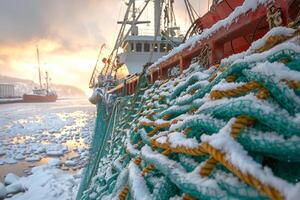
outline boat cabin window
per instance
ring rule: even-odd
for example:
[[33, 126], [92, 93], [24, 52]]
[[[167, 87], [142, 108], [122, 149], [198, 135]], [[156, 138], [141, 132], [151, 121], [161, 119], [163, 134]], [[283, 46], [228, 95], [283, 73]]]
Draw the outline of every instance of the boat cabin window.
[[166, 50], [167, 48], [165, 43], [161, 43], [160, 46], [160, 52], [166, 52]]
[[170, 45], [168, 42], [167, 47], [167, 52], [170, 52], [172, 49], [171, 43]]
[[136, 42], [136, 50], [137, 52], [141, 52], [142, 50], [142, 43], [138, 42], [137, 44]]
[[144, 43], [144, 52], [149, 52], [150, 50], [150, 44], [148, 43]]
[[45, 89], [34, 89], [33, 92], [33, 94], [38, 95], [46, 95], [47, 94], [47, 90]]
[[134, 43], [130, 43], [130, 51], [132, 52], [136, 51], [134, 49]]
[[151, 45], [153, 46], [152, 47], [154, 52], [158, 52], [158, 44], [156, 43]]

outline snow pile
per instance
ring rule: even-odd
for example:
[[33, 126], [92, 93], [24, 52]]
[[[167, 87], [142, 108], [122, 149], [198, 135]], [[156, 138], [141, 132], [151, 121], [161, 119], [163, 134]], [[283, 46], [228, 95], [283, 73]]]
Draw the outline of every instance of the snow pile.
[[61, 163], [60, 159], [56, 158], [53, 158], [48, 161], [48, 165], [53, 166], [59, 166]]
[[151, 195], [146, 185], [146, 183], [142, 176], [141, 175], [140, 176], [141, 172], [138, 167], [138, 166], [131, 162], [128, 167], [129, 169], [129, 181], [132, 189], [131, 193], [132, 193], [134, 199], [146, 200], [151, 199]]
[[222, 81], [218, 84], [213, 87], [212, 90], [212, 91], [215, 90], [224, 91], [234, 89], [241, 86], [245, 84], [244, 82], [234, 83], [236, 82], [231, 83], [228, 83], [224, 80]]
[[251, 70], [255, 72], [259, 72], [264, 74], [268, 76], [272, 76], [276, 81], [287, 80], [300, 81], [300, 72], [292, 70], [287, 67], [282, 63], [271, 63], [267, 61], [268, 62], [258, 64], [257, 66], [251, 69]]
[[48, 200], [58, 200], [75, 199], [80, 179], [78, 176], [73, 176], [66, 173], [54, 167], [47, 165], [41, 165], [43, 166], [36, 167], [32, 169], [33, 174], [27, 177], [22, 177], [17, 181], [6, 187], [7, 193], [14, 193], [22, 191], [24, 192], [7, 199], [14, 200], [22, 200], [26, 199], [35, 200], [39, 200], [43, 199]]
[[68, 151], [68, 147], [64, 145], [57, 144], [53, 144], [51, 145], [47, 145], [46, 148], [46, 154], [49, 156], [60, 156], [64, 155], [64, 153]]
[[[252, 54], [253, 54], [265, 44], [268, 38], [269, 38], [272, 36], [284, 36], [289, 37], [293, 35], [294, 34], [296, 30], [294, 29], [289, 28], [285, 27], [276, 27], [272, 29], [266, 34], [261, 38], [251, 44], [251, 45], [247, 51], [236, 54], [233, 55], [227, 58], [225, 58], [221, 61], [223, 64], [226, 63], [230, 63], [238, 59], [241, 59]], [[280, 44], [283, 45], [287, 45], [284, 43]], [[277, 48], [278, 48], [281, 46], [279, 45]], [[295, 47], [295, 48], [299, 49], [296, 47]], [[293, 43], [288, 43], [291, 44]]]
[[3, 183], [0, 182], [0, 197], [1, 199], [5, 197], [7, 193], [7, 191]]
[[4, 183], [8, 185], [13, 183], [17, 181], [19, 181], [20, 178], [14, 174], [12, 173], [8, 173], [10, 174], [7, 174], [5, 178]]

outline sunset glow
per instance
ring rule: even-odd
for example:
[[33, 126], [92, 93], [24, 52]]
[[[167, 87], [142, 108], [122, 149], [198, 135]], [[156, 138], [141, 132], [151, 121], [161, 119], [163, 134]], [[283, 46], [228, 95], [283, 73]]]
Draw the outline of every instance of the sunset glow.
[[[76, 0], [71, 5], [66, 1], [39, 1], [31, 0], [22, 2], [15, 0], [6, 0], [1, 2], [0, 13], [0, 27], [5, 29], [0, 34], [0, 74], [15, 77], [33, 80], [37, 83], [37, 68], [36, 47], [38, 46], [40, 53], [41, 67], [43, 71], [48, 71], [51, 77], [53, 83], [72, 85], [80, 88], [87, 93], [89, 91], [88, 84], [96, 59], [101, 44], [105, 43], [106, 47], [103, 52], [103, 56], [108, 55], [116, 37], [118, 31], [118, 27], [116, 23], [122, 15], [124, 2], [116, 0], [111, 1], [95, 0], [82, 1]], [[190, 25], [187, 23], [188, 17], [180, 8], [178, 14], [177, 21], [183, 27]], [[195, 4], [200, 8], [202, 14], [207, 10], [206, 0], [201, 8], [199, 2]], [[13, 4], [19, 4], [17, 7]]]

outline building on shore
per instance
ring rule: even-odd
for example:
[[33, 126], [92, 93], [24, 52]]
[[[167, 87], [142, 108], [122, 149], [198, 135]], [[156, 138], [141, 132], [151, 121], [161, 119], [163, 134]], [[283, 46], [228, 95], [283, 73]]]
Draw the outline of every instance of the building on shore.
[[7, 98], [14, 97], [15, 95], [14, 89], [14, 85], [12, 84], [0, 84], [0, 98]]

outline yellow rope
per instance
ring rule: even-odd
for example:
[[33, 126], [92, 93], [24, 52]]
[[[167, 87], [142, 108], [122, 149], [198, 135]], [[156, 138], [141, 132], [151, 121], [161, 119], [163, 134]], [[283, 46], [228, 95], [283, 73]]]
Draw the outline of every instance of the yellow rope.
[[[154, 140], [151, 140], [151, 144], [157, 147], [161, 148], [166, 149], [170, 152], [180, 153], [184, 153], [196, 156], [203, 155], [207, 153], [211, 155], [211, 158], [206, 161], [201, 170], [200, 173], [203, 176], [208, 176], [212, 171], [216, 163], [219, 162], [231, 171], [236, 175], [242, 180], [248, 184], [254, 187], [258, 190], [265, 193], [270, 197], [275, 200], [279, 200], [283, 199], [283, 197], [278, 190], [271, 186], [263, 183], [263, 182], [250, 174], [244, 174], [236, 167], [225, 158], [225, 154], [214, 148], [207, 143], [204, 143], [200, 146], [196, 148], [188, 148], [184, 146], [177, 146], [176, 148], [172, 148], [169, 144], [162, 144], [158, 143]], [[231, 132], [232, 137], [236, 138], [241, 129], [253, 124], [255, 122], [253, 118], [246, 116], [239, 116], [233, 124]], [[153, 165], [148, 165], [143, 171], [142, 175], [144, 175], [154, 169], [156, 167]]]
[[214, 66], [218, 69], [218, 72], [216, 72], [209, 77], [208, 81], [211, 82], [217, 77], [217, 73], [220, 72], [221, 72], [228, 68], [228, 66], [225, 66], [225, 67], [221, 69], [219, 68], [220, 66], [220, 64], [218, 64]]
[[181, 120], [175, 119], [171, 121], [166, 121], [163, 123], [158, 123], [154, 121], [147, 122], [143, 121], [140, 122], [140, 125], [150, 127], [150, 126], [154, 126], [161, 129], [162, 128], [168, 128], [172, 125], [170, 124], [175, 124], [179, 121]]
[[160, 154], [167, 156], [171, 154], [173, 152], [169, 149], [167, 149]]
[[300, 89], [300, 82], [299, 82], [292, 80], [281, 80], [284, 82], [290, 87], [294, 89]]
[[134, 129], [134, 133], [135, 131], [137, 133], [140, 128], [140, 126], [136, 126]]
[[125, 200], [128, 194], [129, 190], [128, 186], [126, 185], [123, 189], [118, 196], [119, 198], [119, 200]]
[[148, 126], [146, 127], [153, 126], [154, 126], [158, 128], [168, 128], [170, 126], [170, 122], [160, 123], [156, 123], [155, 121], [147, 122], [142, 121], [142, 122], [139, 123], [143, 126]]
[[143, 145], [144, 143], [142, 139], [140, 140], [139, 141], [137, 144], [139, 146]]
[[202, 148], [200, 144], [198, 147], [193, 148], [189, 148], [185, 146], [179, 146], [175, 147], [175, 148], [170, 146], [170, 144], [166, 143], [159, 143], [155, 141], [157, 140], [150, 140], [150, 142], [153, 147], [165, 149], [169, 149], [172, 153], [181, 153], [190, 155], [197, 156], [205, 155], [205, 150], [204, 152]]
[[150, 164], [146, 166], [142, 171], [141, 175], [144, 176], [148, 173], [155, 169], [155, 165], [154, 164]]
[[261, 86], [255, 81], [251, 81], [241, 86], [238, 86], [237, 88], [224, 91], [219, 90], [215, 90], [211, 91], [210, 96], [211, 99], [219, 99], [225, 97], [233, 97], [241, 95], [246, 93], [254, 89], [260, 88]]
[[168, 82], [169, 80], [170, 79], [166, 79], [162, 81], [160, 85], [162, 85]]
[[[144, 168], [141, 174], [141, 176], [144, 176], [148, 173], [155, 169], [155, 165], [154, 164], [150, 164]], [[167, 149], [160, 154], [167, 156], [171, 153], [173, 153], [169, 150], [171, 149]]]
[[166, 98], [164, 95], [160, 95], [158, 100], [160, 101], [158, 102], [161, 102], [165, 100]]
[[[266, 99], [270, 96], [269, 92], [266, 88], [262, 88], [256, 81], [251, 81], [247, 83], [244, 85], [236, 87], [238, 88], [223, 91], [221, 90], [215, 90], [211, 91], [210, 95], [211, 99], [220, 99], [224, 97], [232, 97], [239, 96], [248, 92], [255, 89], [259, 89], [259, 90], [256, 95], [258, 99]], [[300, 82], [295, 81], [291, 80], [281, 80], [284, 82], [290, 87], [294, 89], [300, 89]]]
[[[120, 161], [124, 161], [126, 159], [127, 155], [128, 154], [124, 154], [120, 159]], [[126, 149], [126, 151], [127, 151], [127, 150]]]
[[190, 92], [189, 90], [189, 94], [194, 95], [192, 94], [196, 94], [194, 93], [198, 90], [194, 88], [194, 90], [193, 88]]
[[188, 133], [193, 129], [189, 128], [185, 128], [184, 130], [184, 134], [187, 135], [188, 135]]
[[197, 199], [187, 194], [185, 194], [182, 199], [183, 200], [195, 200]]
[[142, 158], [138, 156], [139, 157], [136, 157], [133, 161], [136, 165], [140, 165], [140, 164], [142, 160]]
[[151, 113], [147, 115], [146, 114], [146, 118], [150, 120], [154, 120], [153, 115], [156, 113], [152, 112], [154, 113]]
[[269, 96], [270, 95], [268, 90], [264, 88], [262, 88], [257, 92], [256, 97], [260, 99], [267, 99]]
[[231, 136], [234, 138], [236, 138], [240, 132], [241, 130], [242, 129], [248, 126], [253, 125], [253, 124], [255, 121], [254, 119], [248, 116], [243, 115], [238, 117], [237, 117], [234, 123], [232, 124], [231, 129]]
[[[156, 141], [157, 137], [156, 139], [152, 139], [151, 138], [150, 143], [153, 147], [165, 149], [169, 149], [171, 152], [176, 153], [182, 153], [190, 155], [197, 156], [203, 155], [206, 153], [205, 152], [202, 148], [200, 143], [198, 147], [190, 148], [185, 146], [181, 146], [171, 147], [171, 146], [168, 142], [166, 143], [159, 143]], [[250, 117], [246, 116], [239, 116], [233, 124], [232, 127], [231, 133], [232, 137], [236, 137], [240, 131], [242, 129], [254, 123], [254, 119]], [[189, 127], [188, 129], [187, 127], [186, 131], [190, 131]]]
[[264, 45], [260, 48], [256, 50], [256, 53], [260, 53], [265, 51], [275, 46], [275, 45], [280, 43], [290, 38], [291, 38], [291, 36], [279, 35], [274, 35], [276, 36], [272, 36], [268, 37]]
[[161, 128], [155, 127], [154, 129], [147, 133], [147, 136], [151, 137], [157, 133]]
[[136, 149], [137, 149], [142, 145], [144, 144], [143, 140], [139, 140], [138, 143], [137, 143], [132, 146]]
[[[236, 138], [242, 129], [243, 129], [248, 126], [253, 125], [253, 123], [256, 121], [252, 118], [247, 116], [238, 116], [235, 121], [232, 125], [231, 128], [231, 136], [234, 138]], [[209, 176], [212, 172], [217, 162], [214, 158], [211, 157], [207, 160], [206, 160], [200, 171], [200, 175], [203, 176]]]
[[227, 76], [225, 80], [228, 82], [234, 82], [236, 80], [236, 76], [232, 75], [228, 75], [230, 76]]
[[172, 116], [172, 114], [167, 114], [165, 115], [164, 115], [162, 119], [165, 120], [169, 120]]
[[217, 163], [217, 162], [214, 158], [210, 157], [210, 158], [206, 160], [204, 164], [201, 168], [200, 171], [200, 175], [204, 177], [205, 177], [209, 176], [212, 172], [214, 168]]
[[211, 82], [217, 77], [217, 73], [215, 73], [212, 75], [211, 76], [208, 80], [210, 82]]
[[190, 109], [188, 113], [190, 114], [194, 114], [198, 109], [197, 108], [193, 108], [191, 109]]
[[274, 187], [264, 183], [265, 182], [260, 180], [254, 176], [253, 175], [241, 172], [238, 168], [228, 161], [224, 153], [223, 154], [220, 150], [216, 149], [207, 143], [203, 143], [202, 146], [205, 151], [212, 156], [215, 160], [219, 162], [223, 165], [242, 180], [251, 186], [264, 193], [268, 195], [271, 199], [278, 200], [282, 200], [284, 199], [282, 194], [275, 188]]

